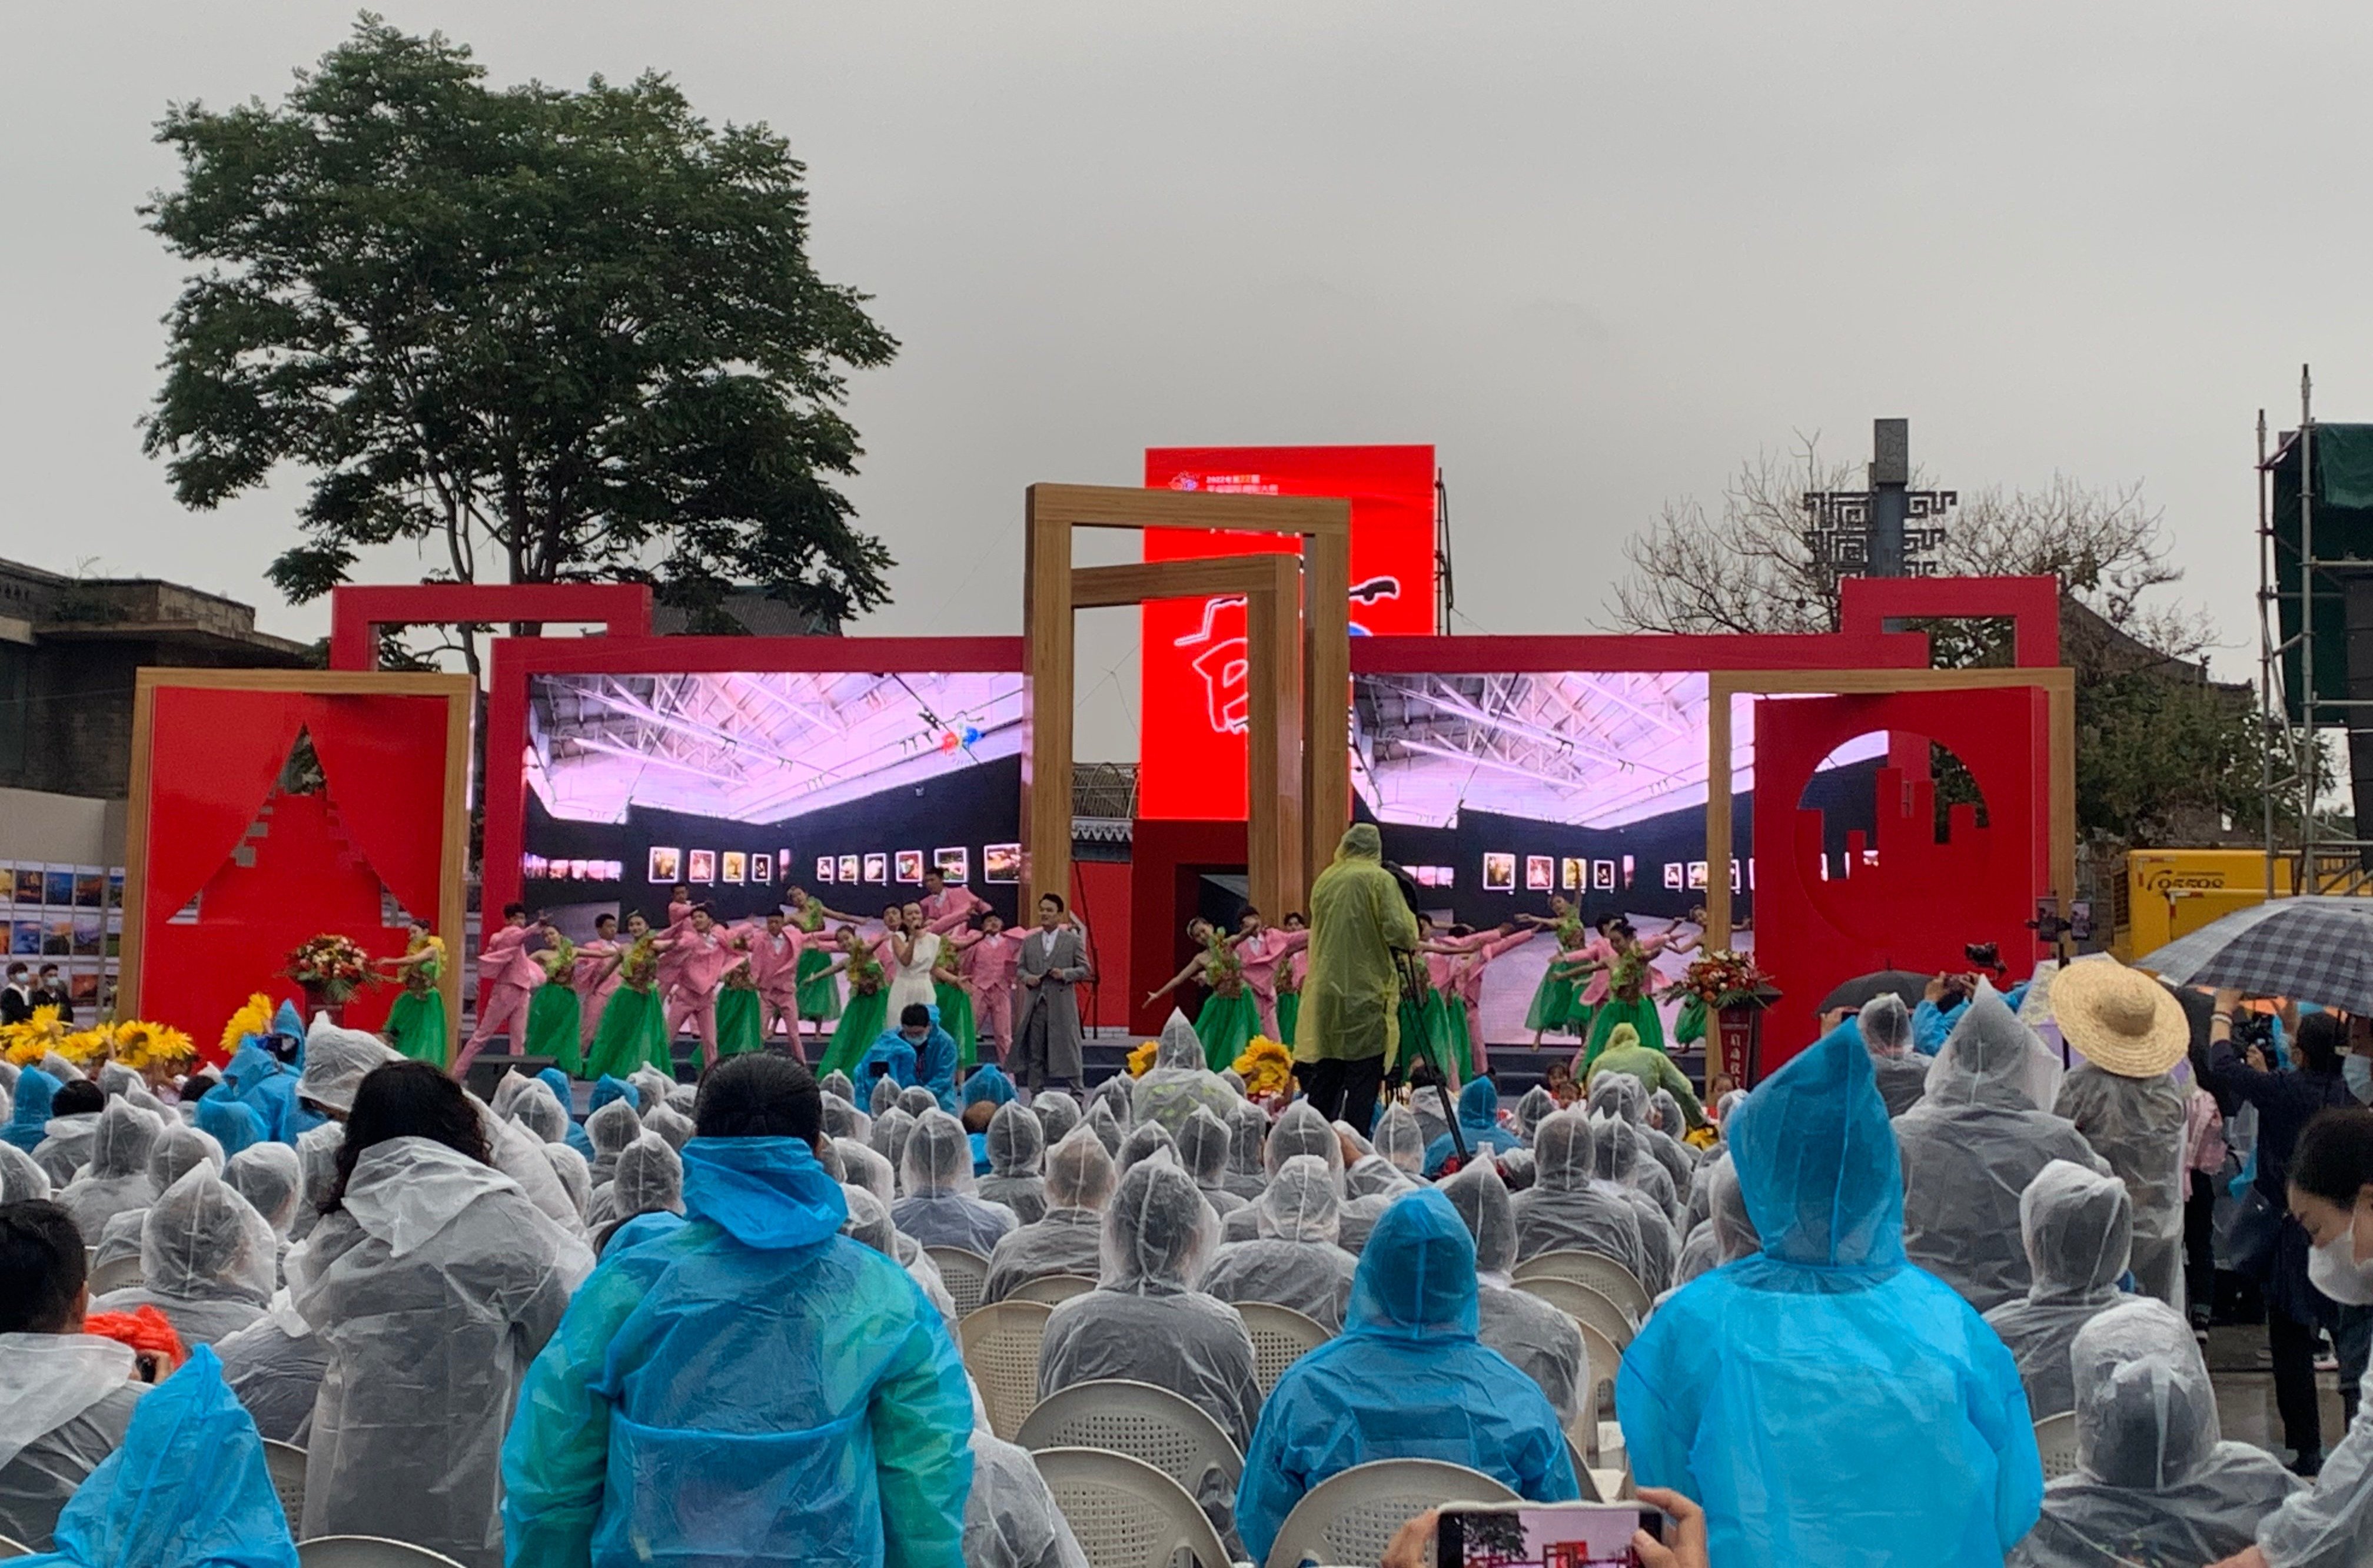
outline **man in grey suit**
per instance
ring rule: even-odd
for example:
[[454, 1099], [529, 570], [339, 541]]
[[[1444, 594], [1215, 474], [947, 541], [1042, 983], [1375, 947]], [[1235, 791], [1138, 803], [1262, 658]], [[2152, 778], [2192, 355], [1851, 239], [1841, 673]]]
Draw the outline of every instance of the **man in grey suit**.
[[1064, 898], [1049, 893], [1037, 901], [1038, 925], [1023, 942], [1017, 962], [1017, 975], [1023, 989], [1019, 1015], [1014, 1024], [1015, 1056], [1010, 1065], [1015, 1076], [1033, 1093], [1046, 1085], [1075, 1086], [1083, 1076], [1081, 1024], [1073, 987], [1090, 975], [1081, 931], [1068, 923]]

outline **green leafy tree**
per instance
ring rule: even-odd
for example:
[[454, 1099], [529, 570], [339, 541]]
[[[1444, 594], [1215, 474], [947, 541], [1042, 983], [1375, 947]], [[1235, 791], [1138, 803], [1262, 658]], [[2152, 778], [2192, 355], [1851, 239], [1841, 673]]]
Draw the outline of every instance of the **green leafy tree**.
[[171, 252], [196, 265], [171, 312], [164, 382], [145, 428], [183, 505], [207, 509], [261, 483], [285, 462], [313, 471], [295, 543], [269, 568], [276, 587], [299, 603], [345, 581], [364, 548], [412, 541], [434, 557], [434, 581], [642, 580], [707, 630], [733, 630], [719, 607], [729, 584], [755, 583], [801, 611], [840, 617], [883, 603], [890, 556], [834, 486], [861, 453], [843, 408], [848, 370], [886, 364], [898, 345], [866, 315], [864, 295], [821, 280], [808, 261], [804, 168], [766, 126], [710, 126], [663, 76], [566, 91], [535, 84], [492, 88], [464, 46], [405, 34], [369, 15], [277, 105], [174, 106], [158, 133], [180, 155], [182, 181], [141, 210]]

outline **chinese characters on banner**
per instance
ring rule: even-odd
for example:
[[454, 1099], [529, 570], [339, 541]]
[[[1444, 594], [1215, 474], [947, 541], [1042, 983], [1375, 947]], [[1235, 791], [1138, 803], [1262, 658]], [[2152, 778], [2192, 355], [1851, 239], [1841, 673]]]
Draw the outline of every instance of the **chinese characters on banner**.
[[[1148, 449], [1144, 484], [1152, 488], [1350, 498], [1351, 504], [1351, 635], [1435, 635], [1435, 459], [1432, 446], [1378, 446]], [[1144, 818], [1235, 820], [1246, 815], [1247, 661], [1245, 602], [1224, 598], [1151, 602], [1142, 606], [1141, 708], [1138, 812]], [[1298, 541], [1286, 535], [1146, 530], [1143, 558], [1150, 561], [1298, 550]]]

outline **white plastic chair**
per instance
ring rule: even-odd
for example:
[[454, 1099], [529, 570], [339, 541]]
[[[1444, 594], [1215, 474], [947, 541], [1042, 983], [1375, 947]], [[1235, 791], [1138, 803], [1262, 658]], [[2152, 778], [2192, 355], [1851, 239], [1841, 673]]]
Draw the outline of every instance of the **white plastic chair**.
[[968, 1249], [951, 1246], [928, 1246], [923, 1249], [936, 1266], [961, 1318], [982, 1306], [988, 1265], [985, 1258]]
[[1615, 1418], [1615, 1385], [1623, 1352], [1593, 1324], [1575, 1320], [1584, 1343], [1592, 1394], [1581, 1401], [1580, 1416], [1584, 1419], [1611, 1420]]
[[1331, 1337], [1322, 1324], [1293, 1309], [1269, 1303], [1244, 1302], [1233, 1304], [1255, 1346], [1257, 1383], [1265, 1400], [1286, 1369], [1303, 1355], [1327, 1342]]
[[962, 1358], [980, 1390], [995, 1434], [1011, 1442], [1024, 1419], [1038, 1402], [1039, 1364], [1046, 1327], [1052, 1309], [1035, 1302], [1005, 1301], [978, 1308], [958, 1321], [957, 1333]]
[[1244, 1459], [1231, 1439], [1206, 1412], [1171, 1390], [1136, 1381], [1114, 1379], [1080, 1383], [1048, 1395], [1025, 1417], [1013, 1441], [1027, 1451], [1079, 1446], [1128, 1455], [1160, 1469], [1191, 1496], [1205, 1496], [1214, 1471], [1224, 1483], [1223, 1494], [1233, 1498], [1243, 1472]]
[[144, 1281], [141, 1255], [134, 1252], [118, 1257], [89, 1270], [87, 1284], [93, 1299], [113, 1291], [138, 1286]]
[[1627, 1346], [1637, 1334], [1637, 1325], [1625, 1314], [1621, 1307], [1598, 1291], [1577, 1281], [1555, 1275], [1541, 1275], [1514, 1281], [1514, 1288], [1551, 1304], [1579, 1323], [1596, 1328], [1619, 1350]]
[[1083, 1447], [1054, 1447], [1035, 1453], [1036, 1468], [1093, 1568], [1170, 1568], [1177, 1553], [1186, 1550], [1201, 1568], [1227, 1568], [1230, 1559], [1224, 1545], [1195, 1500], [1163, 1470], [1127, 1455]]
[[1031, 1279], [1009, 1293], [1003, 1299], [1041, 1303], [1050, 1307], [1096, 1288], [1098, 1281], [1087, 1276], [1071, 1274], [1055, 1274]]
[[1585, 1456], [1576, 1445], [1570, 1432], [1565, 1434], [1569, 1461], [1575, 1474], [1580, 1500], [1596, 1503], [1607, 1500], [1601, 1494], [1596, 1476], [1586, 1461]]
[[308, 1471], [308, 1455], [305, 1449], [280, 1441], [265, 1439], [263, 1443], [264, 1457], [272, 1482], [292, 1532], [301, 1527], [305, 1504]]
[[1374, 1461], [1339, 1472], [1308, 1492], [1289, 1514], [1268, 1554], [1267, 1568], [1295, 1568], [1305, 1560], [1349, 1568], [1374, 1568], [1399, 1526], [1425, 1509], [1454, 1504], [1493, 1504], [1520, 1502], [1517, 1494], [1493, 1478], [1461, 1466], [1432, 1459], [1397, 1458]]
[[1654, 1300], [1631, 1271], [1618, 1259], [1588, 1250], [1556, 1250], [1537, 1255], [1514, 1267], [1511, 1281], [1521, 1286], [1530, 1278], [1562, 1278], [1588, 1286], [1620, 1308], [1635, 1327], [1644, 1323]]
[[298, 1568], [462, 1568], [456, 1561], [431, 1550], [393, 1539], [363, 1536], [329, 1536], [298, 1543]]
[[2034, 1432], [2046, 1480], [2075, 1474], [2078, 1468], [2077, 1422], [2074, 1412], [2063, 1412], [2035, 1422]]

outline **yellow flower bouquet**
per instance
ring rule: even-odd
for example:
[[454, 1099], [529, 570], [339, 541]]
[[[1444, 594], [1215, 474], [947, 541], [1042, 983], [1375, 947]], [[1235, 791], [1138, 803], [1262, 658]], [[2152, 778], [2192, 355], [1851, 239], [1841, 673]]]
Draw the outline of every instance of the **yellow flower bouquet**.
[[1158, 1049], [1158, 1041], [1148, 1040], [1131, 1051], [1126, 1059], [1127, 1067], [1131, 1077], [1141, 1077], [1153, 1067]]
[[1276, 1041], [1262, 1036], [1256, 1036], [1244, 1052], [1231, 1065], [1244, 1080], [1247, 1097], [1260, 1099], [1290, 1091], [1293, 1082], [1292, 1056], [1287, 1048]]
[[8, 1062], [21, 1067], [38, 1064], [49, 1052], [57, 1051], [63, 1056], [69, 1033], [60, 1019], [60, 1010], [54, 1005], [37, 1007], [28, 1020], [0, 1027], [0, 1051]]

